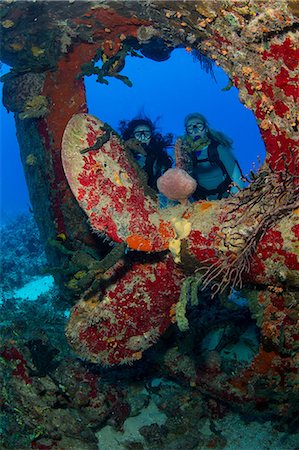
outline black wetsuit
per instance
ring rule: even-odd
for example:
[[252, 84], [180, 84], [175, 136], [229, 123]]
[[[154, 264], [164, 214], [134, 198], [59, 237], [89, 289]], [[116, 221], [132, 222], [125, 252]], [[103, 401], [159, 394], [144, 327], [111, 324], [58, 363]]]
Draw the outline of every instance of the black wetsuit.
[[140, 166], [147, 174], [148, 179], [147, 182], [150, 187], [158, 191], [157, 186], [157, 179], [167, 170], [172, 166], [172, 161], [171, 157], [167, 154], [166, 150], [159, 145], [155, 145], [156, 142], [151, 141], [149, 145], [144, 144], [140, 144], [146, 153], [146, 156], [139, 155], [135, 153], [134, 156]]

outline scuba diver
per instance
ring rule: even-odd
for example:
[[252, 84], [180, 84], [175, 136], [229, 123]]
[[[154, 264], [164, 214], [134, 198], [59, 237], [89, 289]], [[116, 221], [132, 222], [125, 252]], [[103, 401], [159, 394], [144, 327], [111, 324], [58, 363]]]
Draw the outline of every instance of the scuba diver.
[[179, 138], [175, 146], [176, 160], [176, 166], [184, 170], [197, 181], [197, 187], [192, 196], [193, 201], [202, 200], [213, 200], [220, 199], [231, 196], [244, 186], [242, 171], [232, 152], [232, 141], [224, 133], [209, 128], [207, 120], [202, 114], [196, 113], [192, 113], [187, 116], [184, 122], [186, 133], [183, 137]]
[[172, 145], [173, 136], [169, 133], [164, 137], [156, 131], [153, 123], [150, 119], [146, 118], [137, 118], [130, 121], [120, 121], [120, 130], [122, 137], [125, 142], [125, 147], [133, 153], [134, 157], [138, 164], [147, 174], [147, 184], [153, 189], [157, 191], [157, 179], [168, 169], [172, 166], [172, 159], [167, 153], [166, 149]]

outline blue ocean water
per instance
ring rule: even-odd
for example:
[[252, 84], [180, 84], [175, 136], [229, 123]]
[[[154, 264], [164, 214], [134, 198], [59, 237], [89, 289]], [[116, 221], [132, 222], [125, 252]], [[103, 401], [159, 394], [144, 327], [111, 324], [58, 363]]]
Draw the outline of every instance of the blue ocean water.
[[127, 57], [125, 67], [122, 72], [132, 81], [134, 85], [130, 88], [117, 79], [109, 78], [109, 86], [97, 83], [94, 76], [86, 78], [87, 98], [89, 112], [105, 121], [117, 130], [120, 120], [133, 118], [140, 113], [144, 113], [153, 120], [160, 118], [158, 124], [162, 133], [172, 132], [175, 138], [184, 134], [184, 117], [191, 112], [199, 112], [206, 116], [212, 128], [223, 132], [233, 139], [234, 145], [234, 152], [245, 174], [251, 169], [253, 163], [257, 164], [257, 156], [263, 161], [265, 157], [265, 148], [253, 113], [240, 102], [237, 89], [233, 87], [229, 90], [222, 91], [228, 85], [229, 79], [221, 67], [213, 66], [214, 77], [201, 68], [199, 61], [184, 49], [177, 49], [172, 52], [170, 59], [160, 62], [153, 61], [146, 58]]
[[[213, 70], [215, 77], [201, 69], [199, 61], [194, 59], [185, 49], [175, 49], [168, 61], [158, 62], [145, 58], [127, 57], [125, 67], [121, 73], [129, 78], [134, 85], [130, 88], [119, 80], [109, 77], [109, 86], [95, 82], [96, 76], [85, 77], [89, 112], [108, 123], [117, 130], [120, 120], [129, 120], [142, 113], [154, 120], [158, 119], [157, 125], [162, 133], [172, 132], [175, 138], [184, 133], [183, 122], [186, 115], [192, 112], [199, 112], [206, 116], [212, 128], [223, 132], [233, 139], [235, 155], [240, 163], [244, 174], [248, 173], [253, 164], [257, 165], [258, 156], [263, 161], [265, 157], [265, 149], [253, 113], [241, 104], [238, 98], [238, 90], [234, 87], [227, 91], [223, 91], [229, 81], [228, 77], [222, 69], [214, 65]], [[1, 120], [1, 148], [0, 219], [2, 223], [22, 212], [28, 211], [30, 203], [20, 159], [14, 124], [13, 113], [7, 113], [1, 102], [0, 112]], [[7, 72], [10, 67], [3, 65], [2, 74]]]
[[[13, 113], [8, 113], [2, 103], [2, 85], [1, 87], [0, 122], [0, 210], [0, 224], [6, 223], [17, 215], [28, 211], [29, 207], [29, 198], [22, 166], [20, 156], [15, 127]], [[1, 76], [10, 71], [9, 67], [3, 64], [1, 71]]]

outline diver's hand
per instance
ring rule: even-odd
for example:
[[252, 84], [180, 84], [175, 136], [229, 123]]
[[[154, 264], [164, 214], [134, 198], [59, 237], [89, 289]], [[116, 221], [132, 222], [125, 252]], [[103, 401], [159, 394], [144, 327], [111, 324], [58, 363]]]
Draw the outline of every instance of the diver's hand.
[[131, 138], [125, 142], [125, 148], [130, 150], [135, 154], [140, 154], [144, 156], [148, 155], [147, 154], [142, 145], [137, 139], [133, 138]]

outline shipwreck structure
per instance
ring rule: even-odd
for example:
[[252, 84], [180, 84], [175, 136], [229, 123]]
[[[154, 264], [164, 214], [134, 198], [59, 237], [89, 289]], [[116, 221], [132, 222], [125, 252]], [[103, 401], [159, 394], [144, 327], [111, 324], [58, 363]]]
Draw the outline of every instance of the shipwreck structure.
[[[262, 408], [270, 407], [282, 414], [288, 409], [295, 389], [299, 275], [299, 199], [298, 112], [295, 106], [298, 99], [298, 2], [291, 0], [239, 1], [153, 1], [20, 2], [4, 1], [1, 6], [1, 23], [2, 33], [1, 60], [13, 68], [4, 78], [3, 99], [5, 107], [14, 113], [20, 150], [33, 210], [57, 283], [74, 305], [66, 334], [77, 354], [90, 361], [106, 365], [121, 364], [138, 360], [172, 323], [177, 322], [183, 332], [189, 328], [185, 310], [192, 293], [194, 302], [199, 289], [210, 289], [213, 295], [227, 296], [229, 290], [243, 288], [250, 312], [260, 331], [259, 349], [250, 364], [233, 374], [224, 374], [216, 354], [208, 370], [195, 368], [192, 377], [183, 379], [200, 389], [236, 405], [243, 399]], [[166, 60], [176, 47], [187, 47], [197, 54], [202, 65], [209, 65], [212, 61], [223, 68], [239, 92], [240, 101], [254, 113], [266, 147], [266, 161], [247, 188], [231, 199], [212, 202], [198, 202], [191, 205], [160, 210], [156, 199], [148, 195], [136, 168], [115, 132], [98, 118], [88, 115], [83, 77], [94, 73], [103, 84], [112, 76], [131, 83], [122, 73], [126, 56], [135, 52], [156, 60]], [[180, 365], [186, 362], [182, 354], [170, 353], [164, 367], [175, 377], [184, 377]], [[115, 245], [109, 247], [105, 240], [106, 235]], [[130, 259], [124, 252], [129, 249]]]

